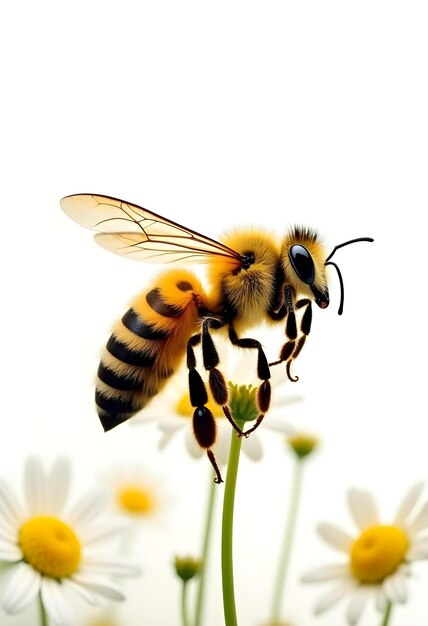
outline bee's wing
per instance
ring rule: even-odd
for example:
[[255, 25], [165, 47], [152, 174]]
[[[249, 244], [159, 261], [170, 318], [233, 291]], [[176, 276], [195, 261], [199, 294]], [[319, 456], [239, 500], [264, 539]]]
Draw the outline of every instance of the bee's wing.
[[207, 255], [218, 255], [240, 260], [240, 254], [223, 244], [156, 214], [137, 205], [114, 198], [92, 194], [79, 194], [64, 197], [61, 201], [61, 207], [69, 217], [84, 226], [102, 232], [94, 237], [101, 246], [117, 254], [137, 260], [156, 262], [171, 262], [179, 260], [197, 260], [204, 261]]

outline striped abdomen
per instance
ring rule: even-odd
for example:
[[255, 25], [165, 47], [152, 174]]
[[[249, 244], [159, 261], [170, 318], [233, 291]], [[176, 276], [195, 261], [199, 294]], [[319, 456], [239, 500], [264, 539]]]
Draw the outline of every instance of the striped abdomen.
[[207, 299], [196, 276], [189, 272], [181, 270], [172, 270], [161, 276], [156, 282], [156, 286], [139, 296], [131, 303], [131, 307], [116, 325], [103, 353], [99, 367], [95, 396], [98, 414], [105, 431], [109, 430], [128, 419], [145, 406], [160, 391], [177, 367], [184, 356], [188, 339], [199, 330], [199, 307], [208, 308]]

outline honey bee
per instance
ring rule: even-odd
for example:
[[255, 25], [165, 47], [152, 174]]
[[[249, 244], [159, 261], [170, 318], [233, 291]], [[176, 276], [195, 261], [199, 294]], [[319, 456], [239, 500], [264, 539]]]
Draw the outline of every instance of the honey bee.
[[[186, 269], [169, 269], [158, 276], [151, 286], [130, 303], [130, 307], [116, 324], [102, 354], [98, 370], [95, 397], [98, 414], [105, 432], [112, 429], [145, 407], [164, 386], [185, 357], [188, 369], [190, 402], [193, 408], [193, 431], [198, 444], [206, 451], [215, 471], [215, 482], [223, 482], [212, 450], [216, 437], [215, 419], [207, 406], [209, 392], [197, 368], [195, 346], [201, 345], [203, 366], [208, 373], [208, 384], [213, 398], [239, 435], [247, 436], [259, 426], [270, 405], [270, 367], [284, 362], [289, 380], [298, 380], [291, 373], [291, 364], [301, 351], [311, 329], [313, 300], [322, 310], [329, 306], [326, 266], [333, 265], [338, 273], [341, 291], [339, 314], [343, 311], [344, 292], [343, 281], [339, 268], [331, 259], [339, 248], [357, 242], [374, 240], [368, 237], [353, 239], [339, 245], [328, 255], [318, 234], [309, 228], [292, 227], [280, 241], [260, 228], [236, 229], [219, 242], [134, 204], [110, 197], [92, 194], [76, 194], [61, 199], [61, 206], [66, 214], [81, 225], [101, 232], [95, 236], [97, 243], [114, 253], [139, 261], [174, 263], [200, 261], [207, 263], [210, 288], [205, 290], [196, 274]], [[211, 334], [218, 329], [225, 329], [233, 346], [257, 351], [257, 375], [260, 381], [257, 398], [260, 414], [253, 427], [243, 432], [234, 421], [228, 407], [228, 387], [219, 366], [219, 356]], [[285, 341], [276, 360], [270, 364], [258, 339], [242, 336], [248, 328], [258, 325], [263, 321], [285, 322]]]

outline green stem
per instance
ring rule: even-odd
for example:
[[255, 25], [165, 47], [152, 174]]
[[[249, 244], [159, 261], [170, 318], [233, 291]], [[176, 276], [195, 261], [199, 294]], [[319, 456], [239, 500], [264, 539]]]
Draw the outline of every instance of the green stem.
[[280, 620], [281, 608], [281, 604], [284, 594], [285, 585], [291, 553], [299, 505], [301, 490], [304, 460], [297, 458], [294, 467], [288, 512], [282, 546], [280, 553], [279, 563], [273, 597], [271, 615], [271, 621], [274, 623]]
[[187, 603], [187, 581], [183, 581], [182, 587], [181, 604], [181, 606], [182, 626], [190, 626], [190, 623], [188, 618]]
[[211, 535], [215, 497], [218, 490], [218, 485], [212, 480], [212, 472], [210, 472], [209, 479], [210, 485], [209, 490], [204, 532], [203, 539], [201, 561], [202, 559], [202, 566], [199, 575], [198, 589], [197, 593], [195, 619], [194, 626], [200, 626], [202, 618], [202, 611], [205, 593], [206, 576], [208, 567], [208, 557]]
[[392, 603], [390, 602], [388, 602], [382, 622], [381, 626], [387, 626], [389, 622], [389, 620], [392, 610]]
[[[224, 494], [222, 528], [222, 571], [223, 601], [225, 622], [225, 626], [237, 626], [236, 610], [234, 588], [233, 563], [233, 527], [234, 503], [237, 477], [242, 439], [233, 431], [231, 437], [231, 442], [228, 463]], [[240, 420], [235, 420], [239, 428], [242, 429], [244, 422]]]
[[41, 626], [48, 626], [48, 620], [44, 605], [42, 599], [41, 594], [39, 594], [39, 598], [40, 618], [40, 622]]

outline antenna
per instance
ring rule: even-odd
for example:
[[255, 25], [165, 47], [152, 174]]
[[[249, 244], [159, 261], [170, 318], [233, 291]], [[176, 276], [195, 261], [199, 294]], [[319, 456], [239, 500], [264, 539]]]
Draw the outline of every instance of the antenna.
[[356, 238], [335, 246], [333, 250], [327, 258], [324, 264], [325, 266], [330, 265], [334, 266], [338, 274], [341, 292], [340, 304], [338, 311], [338, 315], [342, 315], [343, 311], [344, 301], [344, 285], [342, 276], [340, 270], [338, 266], [335, 262], [330, 261], [330, 260], [338, 249], [353, 243], [365, 241], [373, 243], [374, 239], [369, 237], [363, 237], [361, 238]]

